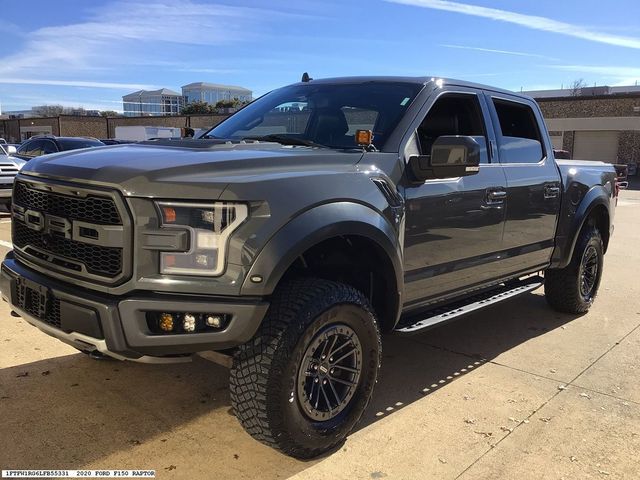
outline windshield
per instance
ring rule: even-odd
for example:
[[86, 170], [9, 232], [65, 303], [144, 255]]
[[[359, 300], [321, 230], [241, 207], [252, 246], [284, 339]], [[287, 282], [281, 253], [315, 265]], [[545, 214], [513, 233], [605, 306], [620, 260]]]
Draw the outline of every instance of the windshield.
[[354, 135], [357, 130], [373, 130], [373, 144], [380, 149], [402, 117], [422, 86], [418, 84], [398, 82], [371, 82], [355, 84], [316, 84], [312, 83], [290, 86], [273, 91], [257, 100], [206, 133], [202, 138], [213, 138], [234, 140], [255, 139], [298, 145], [319, 145], [332, 148], [358, 148]]
[[8, 153], [6, 149], [5, 151], [4, 145], [0, 143], [0, 155], [8, 155]]

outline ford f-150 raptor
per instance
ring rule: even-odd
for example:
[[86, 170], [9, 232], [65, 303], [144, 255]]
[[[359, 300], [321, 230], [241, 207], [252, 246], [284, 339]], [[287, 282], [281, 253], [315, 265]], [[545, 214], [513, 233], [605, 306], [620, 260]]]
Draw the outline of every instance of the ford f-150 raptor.
[[233, 357], [230, 378], [231, 405], [244, 428], [257, 439], [296, 457], [311, 457], [338, 446], [359, 420], [372, 394], [381, 360], [381, 332], [415, 332], [542, 286], [551, 308], [577, 314], [589, 310], [598, 290], [618, 194], [614, 167], [600, 162], [556, 161], [540, 110], [532, 98], [493, 88], [444, 78], [366, 77], [313, 80], [305, 76], [302, 82], [274, 90], [245, 107], [196, 140], [164, 140], [59, 153], [31, 160], [17, 177], [13, 191], [12, 230], [14, 248], [2, 263], [0, 286], [13, 311], [43, 331], [83, 351], [139, 362], [177, 362], [199, 351], [220, 351]]

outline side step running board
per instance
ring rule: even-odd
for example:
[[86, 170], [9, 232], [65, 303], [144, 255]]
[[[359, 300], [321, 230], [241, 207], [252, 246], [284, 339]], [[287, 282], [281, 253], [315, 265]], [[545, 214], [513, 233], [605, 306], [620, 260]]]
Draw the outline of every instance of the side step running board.
[[542, 285], [544, 281], [542, 277], [537, 277], [528, 278], [515, 284], [511, 283], [452, 304], [422, 313], [400, 321], [395, 331], [404, 334], [415, 333], [427, 329], [440, 323], [466, 314], [485, 307], [493, 305], [516, 296], [536, 289]]

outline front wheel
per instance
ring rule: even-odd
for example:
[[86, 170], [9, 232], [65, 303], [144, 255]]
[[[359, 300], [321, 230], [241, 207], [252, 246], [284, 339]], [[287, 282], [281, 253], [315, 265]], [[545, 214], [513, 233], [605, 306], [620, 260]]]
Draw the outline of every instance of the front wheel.
[[278, 287], [268, 313], [257, 333], [251, 341], [240, 347], [234, 358], [230, 382], [231, 401], [236, 415], [247, 432], [260, 441], [297, 458], [311, 458], [338, 446], [353, 428], [362, 415], [370, 399], [379, 369], [381, 350], [380, 335], [375, 315], [363, 294], [351, 286], [321, 279], [296, 279]]
[[553, 308], [561, 312], [578, 314], [587, 312], [592, 305], [598, 291], [602, 274], [604, 249], [600, 233], [594, 226], [588, 226], [581, 232], [577, 241], [573, 256], [569, 265], [563, 269], [550, 269], [545, 274], [545, 295], [548, 302]]

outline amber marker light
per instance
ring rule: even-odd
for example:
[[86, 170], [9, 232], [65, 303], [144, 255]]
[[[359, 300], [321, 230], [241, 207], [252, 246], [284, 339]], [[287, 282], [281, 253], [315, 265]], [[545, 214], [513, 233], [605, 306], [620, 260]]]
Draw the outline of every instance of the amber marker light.
[[370, 130], [357, 130], [355, 135], [356, 143], [359, 145], [370, 145], [372, 144], [373, 136], [373, 132]]
[[177, 218], [176, 212], [174, 208], [172, 207], [166, 206], [162, 206], [164, 221], [166, 223], [175, 223]]
[[169, 332], [173, 330], [174, 326], [174, 317], [172, 314], [168, 313], [162, 313], [160, 316], [159, 321], [159, 325], [160, 329], [166, 332]]

